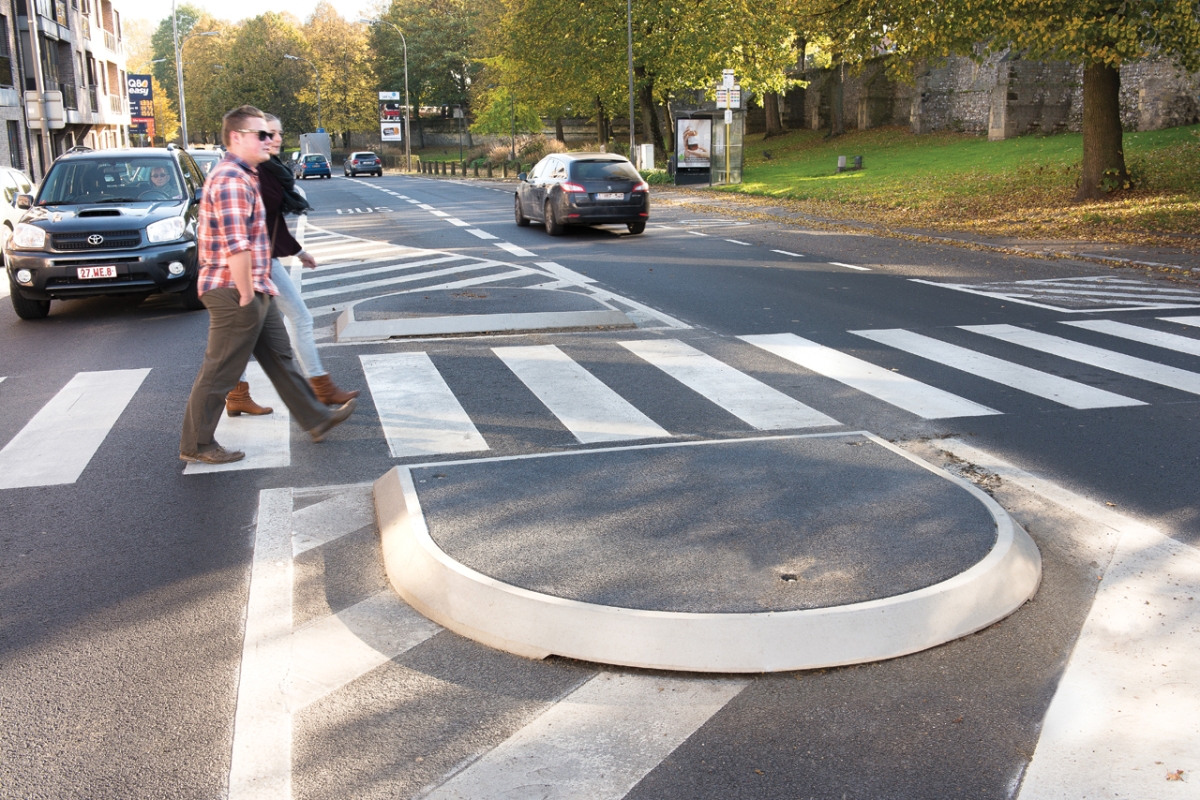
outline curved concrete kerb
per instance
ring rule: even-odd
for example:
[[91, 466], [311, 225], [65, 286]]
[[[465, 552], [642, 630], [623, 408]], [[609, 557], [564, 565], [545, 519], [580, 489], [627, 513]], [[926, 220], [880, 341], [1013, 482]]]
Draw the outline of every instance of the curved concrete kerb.
[[1013, 612], [1036, 592], [1042, 567], [1036, 546], [993, 499], [975, 487], [867, 433], [845, 433], [650, 445], [397, 467], [375, 482], [375, 501], [387, 574], [396, 591], [422, 614], [465, 637], [533, 659], [556, 655], [624, 666], [707, 672], [764, 672], [826, 667], [886, 659], [926, 649], [984, 628]]

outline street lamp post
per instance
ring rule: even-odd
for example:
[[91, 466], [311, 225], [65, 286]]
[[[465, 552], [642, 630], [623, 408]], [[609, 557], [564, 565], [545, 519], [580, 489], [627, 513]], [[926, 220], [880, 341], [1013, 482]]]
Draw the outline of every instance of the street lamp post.
[[211, 31], [187, 34], [181, 41], [178, 34], [177, 20], [175, 8], [175, 1], [172, 0], [172, 19], [174, 50], [177, 79], [178, 103], [183, 146], [186, 150], [188, 143], [188, 137], [184, 88], [184, 82], [181, 57], [182, 49], [188, 39], [197, 37], [221, 35], [219, 31]]
[[629, 155], [631, 162], [635, 159], [634, 100], [633, 58], [632, 43], [632, 0], [627, 0], [627, 38], [628, 72], [629, 114], [629, 134], [630, 150]]
[[365, 24], [387, 24], [395, 30], [402, 40], [405, 81], [405, 127], [404, 136], [405, 140], [406, 170], [411, 172], [411, 149], [410, 144], [411, 136], [409, 90], [407, 48], [405, 36], [397, 25], [387, 20], [379, 19], [370, 19], [360, 18], [357, 22]]
[[283, 58], [291, 60], [303, 61], [313, 68], [316, 82], [317, 112], [317, 126], [319, 132], [322, 129], [320, 90], [320, 80], [319, 71], [314, 63], [304, 58], [289, 54], [285, 54]]

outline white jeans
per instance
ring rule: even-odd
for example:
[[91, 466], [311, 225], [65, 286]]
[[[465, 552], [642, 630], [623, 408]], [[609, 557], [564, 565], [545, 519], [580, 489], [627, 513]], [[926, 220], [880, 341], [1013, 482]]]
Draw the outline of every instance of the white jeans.
[[[303, 371], [310, 379], [327, 374], [322, 365], [315, 344], [313, 332], [313, 318], [302, 299], [300, 291], [291, 279], [289, 270], [283, 266], [279, 259], [272, 259], [270, 277], [279, 292], [273, 300], [278, 304], [279, 310], [292, 325], [294, 351]], [[243, 373], [241, 380], [246, 382], [247, 376]]]

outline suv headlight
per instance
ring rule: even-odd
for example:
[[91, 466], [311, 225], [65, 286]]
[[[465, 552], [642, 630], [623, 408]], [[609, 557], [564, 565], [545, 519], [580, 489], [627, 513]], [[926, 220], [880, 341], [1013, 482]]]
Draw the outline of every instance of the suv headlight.
[[150, 243], [157, 243], [173, 241], [182, 237], [184, 232], [185, 224], [182, 217], [173, 217], [150, 224], [146, 230], [147, 238]]
[[27, 223], [18, 223], [10, 240], [13, 245], [21, 248], [40, 249], [45, 246], [46, 236], [46, 230]]

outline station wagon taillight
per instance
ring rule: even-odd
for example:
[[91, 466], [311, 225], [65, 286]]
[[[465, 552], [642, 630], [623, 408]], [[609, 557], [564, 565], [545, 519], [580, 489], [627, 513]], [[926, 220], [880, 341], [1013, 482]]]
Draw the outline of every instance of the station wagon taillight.
[[643, 181], [634, 186], [631, 192], [649, 192], [649, 184]]
[[587, 193], [587, 190], [581, 185], [571, 182], [564, 182], [560, 184], [562, 191], [570, 193]]

